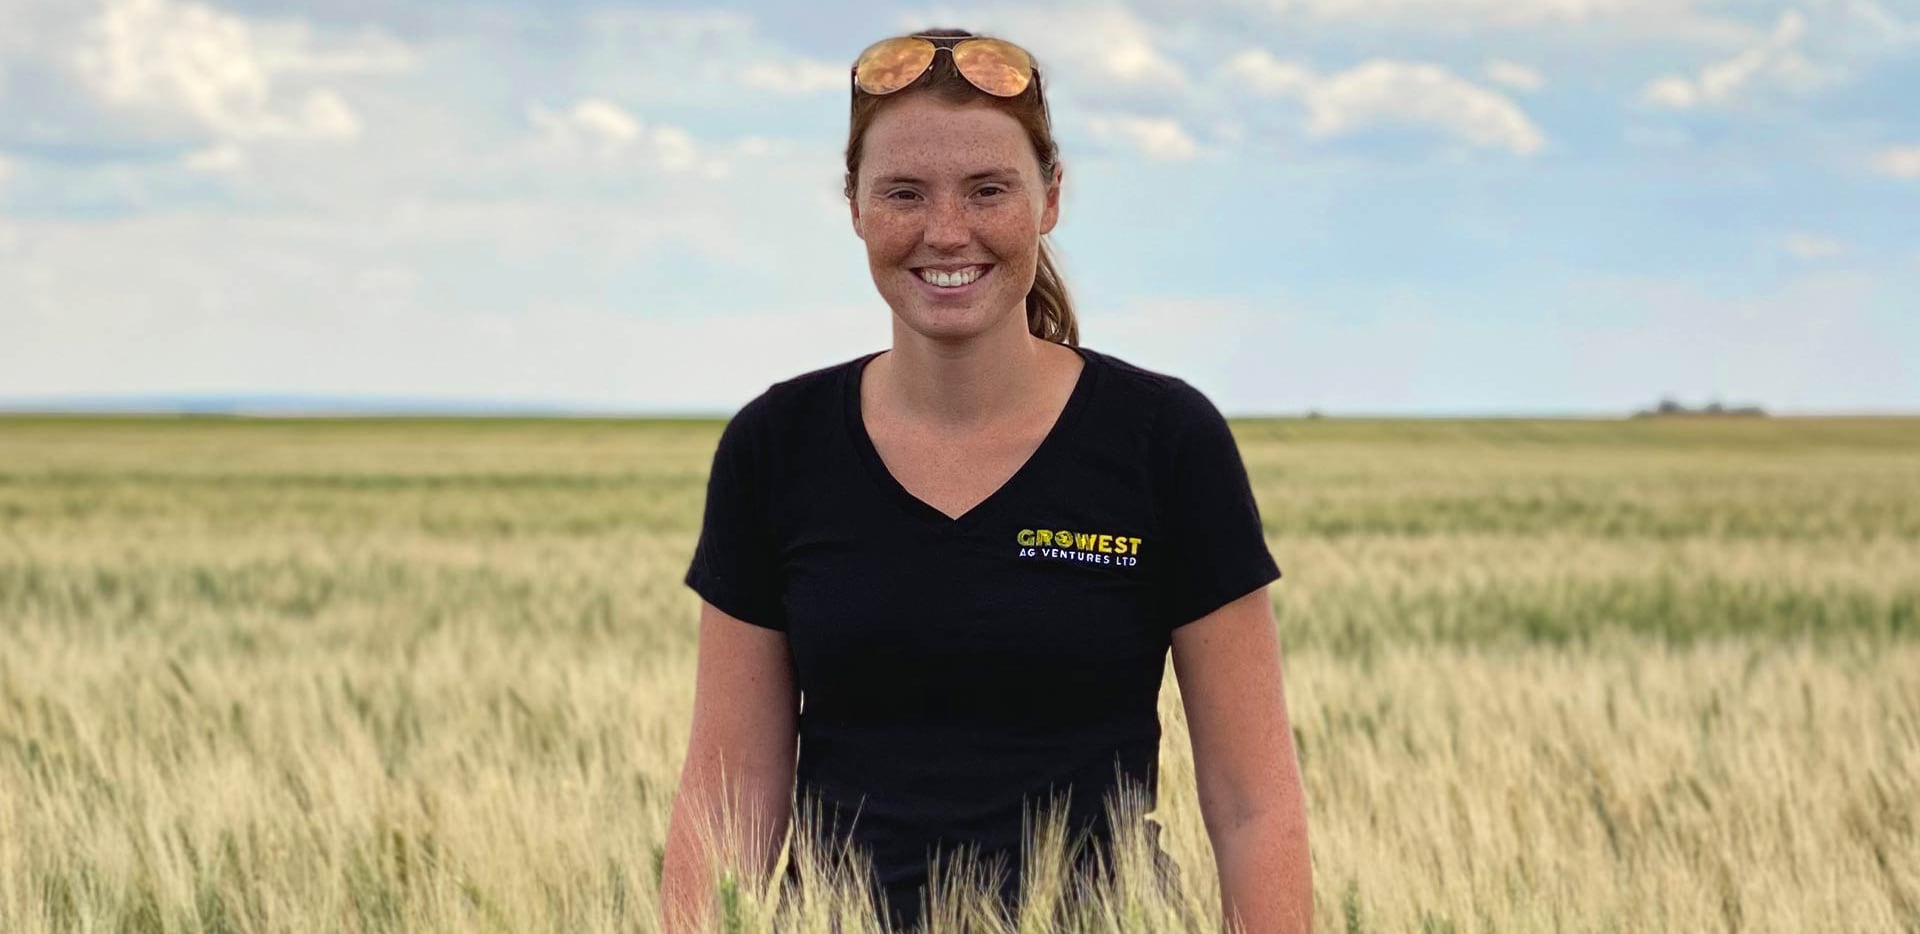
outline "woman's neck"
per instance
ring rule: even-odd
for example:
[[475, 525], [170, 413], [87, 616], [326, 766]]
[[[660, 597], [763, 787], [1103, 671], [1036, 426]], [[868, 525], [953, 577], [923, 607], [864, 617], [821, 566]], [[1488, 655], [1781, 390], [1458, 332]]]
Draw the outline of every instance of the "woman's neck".
[[893, 348], [870, 366], [882, 366], [876, 389], [902, 417], [918, 421], [944, 433], [961, 434], [1019, 418], [1050, 383], [1057, 349], [1026, 331], [1024, 314], [1008, 315], [1013, 326], [998, 328], [958, 344], [929, 339], [895, 320]]

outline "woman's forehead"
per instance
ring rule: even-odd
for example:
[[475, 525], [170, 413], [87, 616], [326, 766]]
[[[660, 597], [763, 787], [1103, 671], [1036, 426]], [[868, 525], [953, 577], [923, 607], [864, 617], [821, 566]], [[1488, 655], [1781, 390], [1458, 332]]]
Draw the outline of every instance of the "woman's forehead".
[[1025, 130], [1016, 118], [995, 106], [956, 106], [928, 100], [905, 100], [877, 114], [863, 141], [863, 165], [876, 177], [887, 174], [912, 174], [926, 177], [963, 179], [983, 173], [1005, 170], [1038, 171]]

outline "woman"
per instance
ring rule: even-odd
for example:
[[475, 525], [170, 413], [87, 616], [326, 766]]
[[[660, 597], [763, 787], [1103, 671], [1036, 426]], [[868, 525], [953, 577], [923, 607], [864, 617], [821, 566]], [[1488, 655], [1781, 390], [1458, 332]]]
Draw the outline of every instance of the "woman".
[[1018, 891], [1022, 821], [1041, 801], [1064, 801], [1071, 828], [1097, 844], [1113, 835], [1103, 806], [1124, 782], [1154, 793], [1160, 729], [1155, 704], [1170, 647], [1191, 733], [1198, 789], [1228, 915], [1251, 931], [1309, 930], [1311, 900], [1304, 803], [1281, 687], [1279, 650], [1266, 586], [1281, 573], [1266, 547], [1246, 471], [1222, 415], [1190, 384], [1078, 345], [1077, 322], [1042, 238], [1057, 223], [1062, 176], [1037, 69], [1019, 47], [954, 29], [876, 42], [855, 65], [845, 194], [877, 288], [892, 310], [892, 347], [772, 384], [728, 422], [714, 457], [701, 533], [685, 582], [703, 597], [692, 736], [671, 823], [662, 883], [663, 920], [703, 911], [709, 894], [694, 824], [727, 805], [768, 818], [748, 843], [770, 870], [793, 811], [790, 795], [819, 804], [836, 837], [871, 856], [890, 922], [906, 928], [920, 921], [931, 856], [1004, 856], [1003, 899]]

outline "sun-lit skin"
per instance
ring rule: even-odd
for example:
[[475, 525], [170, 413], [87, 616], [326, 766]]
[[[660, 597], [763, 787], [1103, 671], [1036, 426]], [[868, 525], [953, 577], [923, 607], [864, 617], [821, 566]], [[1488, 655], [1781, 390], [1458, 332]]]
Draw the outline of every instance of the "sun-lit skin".
[[[854, 231], [865, 242], [872, 279], [902, 325], [933, 340], [962, 341], [1000, 326], [1025, 332], [1024, 301], [1035, 277], [1039, 239], [1057, 224], [1060, 169], [1051, 184], [1043, 184], [1038, 159], [1023, 128], [1013, 116], [989, 104], [949, 105], [926, 94], [909, 94], [878, 113], [865, 136], [855, 196], [850, 204]], [[920, 266], [988, 263], [994, 267], [969, 297], [952, 299], [932, 294], [915, 270]]]

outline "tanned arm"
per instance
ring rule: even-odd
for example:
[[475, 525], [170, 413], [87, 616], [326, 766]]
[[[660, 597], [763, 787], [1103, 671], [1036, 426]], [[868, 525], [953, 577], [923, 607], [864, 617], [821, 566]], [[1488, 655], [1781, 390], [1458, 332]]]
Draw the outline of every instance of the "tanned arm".
[[786, 633], [744, 622], [702, 600], [694, 708], [688, 751], [670, 817], [661, 880], [660, 919], [664, 931], [675, 934], [700, 930], [712, 898], [710, 864], [725, 854], [713, 852], [700, 830], [705, 825], [719, 830], [721, 807], [728, 806], [745, 821], [757, 814], [758, 827], [736, 825], [732, 840], [747, 869], [764, 877], [773, 870], [791, 815], [791, 794], [795, 771], [797, 700]]
[[1284, 698], [1279, 642], [1266, 585], [1173, 632], [1172, 654], [1188, 723], [1202, 814], [1216, 857], [1225, 918], [1229, 924], [1252, 934], [1310, 932], [1312, 925], [1312, 890], [1304, 790]]

